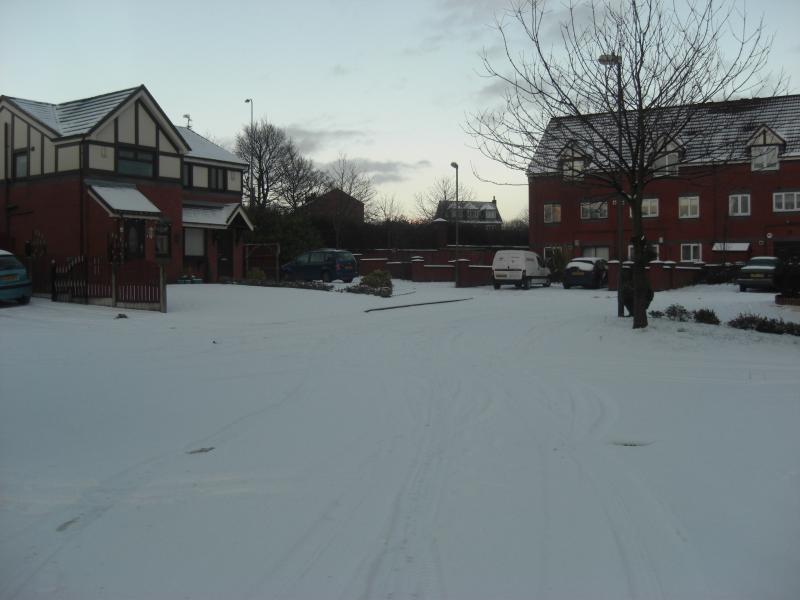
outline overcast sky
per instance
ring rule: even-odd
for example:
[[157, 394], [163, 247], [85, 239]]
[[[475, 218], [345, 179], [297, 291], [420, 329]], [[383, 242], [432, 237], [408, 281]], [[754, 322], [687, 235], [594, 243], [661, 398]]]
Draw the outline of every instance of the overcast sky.
[[[343, 154], [365, 161], [382, 193], [394, 194], [411, 215], [414, 195], [442, 176], [453, 176], [452, 161], [460, 163], [460, 182], [474, 189], [479, 199], [490, 200], [495, 196], [504, 219], [514, 218], [528, 204], [524, 176], [493, 164], [471, 148], [463, 127], [469, 113], [499, 102], [497, 87], [479, 75], [481, 50], [496, 53], [499, 38], [492, 28], [495, 14], [507, 6], [509, 0], [317, 0], [139, 1], [95, 0], [0, 0], [0, 94], [52, 102], [62, 102], [144, 84], [175, 123], [183, 124], [182, 114], [190, 112], [196, 132], [230, 141], [251, 116], [245, 98], [253, 97], [256, 120], [263, 117], [286, 129], [308, 156], [321, 165]], [[750, 17], [760, 17], [763, 9], [767, 28], [776, 34], [771, 63], [792, 75], [790, 93], [800, 93], [800, 0], [746, 1]], [[481, 183], [473, 176], [473, 169], [485, 177], [523, 185], [512, 187]]]

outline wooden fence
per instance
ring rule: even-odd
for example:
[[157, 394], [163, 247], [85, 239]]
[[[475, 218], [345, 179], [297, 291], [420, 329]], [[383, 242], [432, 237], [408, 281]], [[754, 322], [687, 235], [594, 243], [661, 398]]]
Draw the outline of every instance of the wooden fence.
[[102, 304], [118, 307], [166, 311], [166, 287], [163, 265], [141, 260], [115, 264], [102, 257], [90, 257], [82, 256], [59, 259], [45, 256], [29, 260], [29, 270], [33, 283], [33, 294], [50, 296], [53, 301], [74, 302], [89, 304]]

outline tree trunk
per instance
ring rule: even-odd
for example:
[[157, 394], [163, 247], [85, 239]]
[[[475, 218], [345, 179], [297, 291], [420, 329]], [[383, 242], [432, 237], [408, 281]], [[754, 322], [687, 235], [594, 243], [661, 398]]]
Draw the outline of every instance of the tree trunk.
[[644, 328], [648, 326], [647, 311], [650, 299], [649, 293], [650, 289], [646, 271], [647, 259], [647, 244], [643, 235], [641, 211], [641, 196], [632, 203], [633, 253], [634, 259], [632, 283], [633, 287], [633, 329]]

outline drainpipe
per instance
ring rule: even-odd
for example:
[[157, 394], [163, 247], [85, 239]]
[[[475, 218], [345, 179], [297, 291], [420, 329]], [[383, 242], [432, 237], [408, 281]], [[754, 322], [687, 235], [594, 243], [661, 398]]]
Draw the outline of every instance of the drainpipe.
[[4, 123], [3, 140], [3, 152], [4, 170], [4, 185], [5, 189], [4, 200], [4, 211], [5, 233], [10, 239], [10, 218], [9, 205], [10, 185], [9, 166], [13, 164], [9, 159], [10, 156], [8, 123]]
[[84, 182], [86, 163], [84, 159], [84, 155], [88, 148], [85, 144], [85, 138], [81, 140], [79, 156], [79, 220], [79, 255], [83, 257], [86, 253], [85, 226], [85, 204], [84, 197], [85, 187]]

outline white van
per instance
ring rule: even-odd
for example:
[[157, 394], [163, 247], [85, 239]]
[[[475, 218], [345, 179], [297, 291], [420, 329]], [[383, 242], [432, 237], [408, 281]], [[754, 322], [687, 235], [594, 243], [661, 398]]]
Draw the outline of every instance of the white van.
[[532, 282], [546, 287], [550, 285], [550, 270], [546, 267], [538, 254], [532, 251], [514, 250], [499, 250], [494, 257], [492, 267], [494, 288], [499, 289], [502, 284], [513, 284], [517, 287], [529, 288]]

